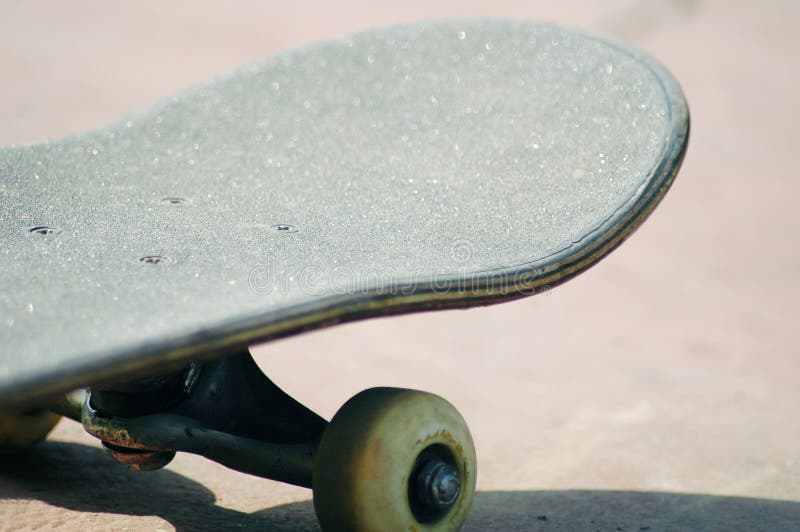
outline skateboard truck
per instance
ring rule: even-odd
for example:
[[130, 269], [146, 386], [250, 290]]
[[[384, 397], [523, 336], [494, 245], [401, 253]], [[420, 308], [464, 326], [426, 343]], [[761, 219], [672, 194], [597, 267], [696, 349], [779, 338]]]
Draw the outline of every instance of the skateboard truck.
[[[102, 441], [104, 448], [118, 461], [137, 471], [163, 468], [180, 451], [200, 455], [238, 471], [313, 489], [316, 510], [323, 527], [338, 528], [344, 523], [353, 523], [356, 528], [366, 528], [356, 508], [372, 504], [382, 508], [389, 502], [400, 515], [392, 520], [447, 525], [449, 521], [460, 522], [470, 507], [475, 482], [474, 449], [466, 424], [454, 408], [443, 399], [424, 392], [378, 387], [360, 393], [343, 406], [330, 423], [293, 399], [261, 372], [250, 353], [246, 350], [207, 363], [194, 363], [178, 373], [91, 388], [80, 394], [73, 394], [51, 408], [58, 413], [79, 420], [88, 432]], [[364, 446], [382, 455], [376, 476], [364, 475]], [[384, 518], [380, 513], [370, 512], [371, 518]], [[431, 420], [438, 429], [431, 433]]]
[[82, 405], [80, 419], [87, 432], [99, 438], [114, 458], [134, 469], [141, 470], [157, 469], [168, 464], [177, 451], [199, 454], [236, 470], [305, 487], [311, 487], [314, 452], [327, 422], [283, 392], [260, 371], [249, 352], [244, 352], [202, 364], [193, 364], [180, 373], [88, 390]]

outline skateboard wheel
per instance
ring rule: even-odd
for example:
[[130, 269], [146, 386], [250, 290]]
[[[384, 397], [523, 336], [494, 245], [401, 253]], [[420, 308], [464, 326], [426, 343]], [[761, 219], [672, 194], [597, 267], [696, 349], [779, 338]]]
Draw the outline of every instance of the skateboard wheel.
[[421, 531], [456, 530], [461, 527], [471, 507], [476, 482], [476, 459], [474, 445], [466, 423], [456, 409], [444, 399], [426, 392], [391, 388], [372, 388], [357, 394], [338, 411], [323, 434], [315, 460], [312, 480], [315, 511], [323, 530], [416, 530]]
[[10, 413], [0, 413], [0, 456], [6, 456], [18, 454], [26, 451], [45, 438], [58, 422], [61, 416], [44, 410], [35, 410], [37, 411]]

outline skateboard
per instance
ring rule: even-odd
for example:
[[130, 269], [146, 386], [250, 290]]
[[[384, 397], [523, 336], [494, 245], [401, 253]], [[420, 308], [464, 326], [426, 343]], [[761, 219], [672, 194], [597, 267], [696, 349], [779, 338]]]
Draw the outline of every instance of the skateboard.
[[488, 305], [540, 293], [585, 271], [625, 240], [656, 207], [678, 172], [688, 141], [689, 113], [679, 85], [659, 63], [623, 45], [556, 26], [497, 20], [451, 20], [403, 25], [344, 36], [267, 57], [182, 92], [104, 128], [52, 142], [0, 148], [0, 446], [5, 455], [29, 449], [64, 415], [82, 423], [117, 460], [139, 471], [164, 467], [178, 451], [200, 454], [236, 470], [311, 488], [320, 525], [327, 530], [457, 530], [467, 516], [475, 488], [476, 456], [468, 427], [455, 408], [442, 398], [420, 391], [373, 387], [350, 399], [329, 423], [286, 394], [261, 372], [247, 350], [252, 344], [353, 320], [419, 311]]

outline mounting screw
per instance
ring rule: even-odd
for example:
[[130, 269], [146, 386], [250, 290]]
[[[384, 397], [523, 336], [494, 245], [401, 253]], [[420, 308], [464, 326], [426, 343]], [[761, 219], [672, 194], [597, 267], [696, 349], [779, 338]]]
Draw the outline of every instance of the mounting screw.
[[164, 264], [170, 262], [170, 259], [167, 257], [155, 255], [150, 256], [145, 256], [140, 258], [139, 261], [146, 264]]
[[60, 233], [62, 230], [56, 227], [42, 226], [37, 226], [29, 229], [30, 234], [31, 233], [42, 235], [55, 235]]
[[272, 225], [272, 230], [278, 233], [284, 234], [287, 233], [295, 233], [299, 230], [294, 226], [286, 224], [278, 224], [273, 226]]
[[166, 197], [161, 199], [161, 203], [165, 204], [176, 205], [182, 205], [191, 203], [189, 199], [181, 197]]

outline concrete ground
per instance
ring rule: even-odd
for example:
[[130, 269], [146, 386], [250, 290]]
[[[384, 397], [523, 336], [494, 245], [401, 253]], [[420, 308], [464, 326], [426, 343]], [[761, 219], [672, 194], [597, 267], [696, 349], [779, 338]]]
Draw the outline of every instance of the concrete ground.
[[[52, 138], [104, 125], [132, 110], [252, 58], [318, 38], [397, 21], [455, 15], [489, 15], [552, 20], [619, 37], [661, 59], [682, 83], [692, 111], [693, 131], [685, 166], [661, 207], [629, 242], [592, 271], [543, 296], [491, 308], [414, 315], [341, 326], [255, 348], [258, 359], [279, 384], [326, 417], [360, 389], [380, 384], [436, 391], [456, 404], [471, 425], [480, 458], [478, 492], [468, 530], [800, 530], [800, 254], [798, 244], [800, 182], [794, 157], [799, 143], [798, 69], [800, 4], [794, 1], [656, 0], [585, 1], [435, 0], [237, 3], [141, 1], [114, 8], [106, 2], [0, 2], [0, 145]], [[0, 529], [312, 530], [316, 527], [309, 491], [236, 473], [194, 456], [180, 456], [162, 472], [134, 473], [116, 465], [77, 424], [64, 421], [34, 454], [0, 467]]]

